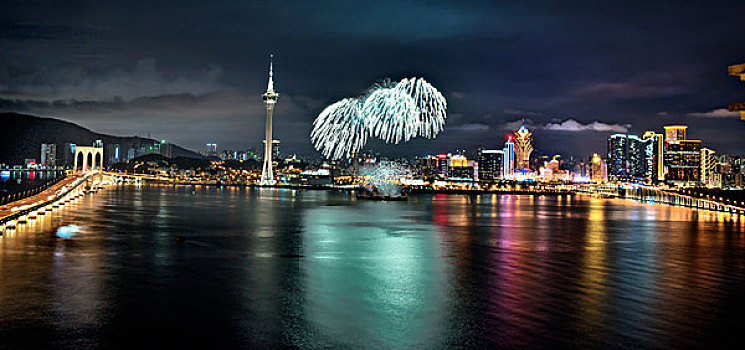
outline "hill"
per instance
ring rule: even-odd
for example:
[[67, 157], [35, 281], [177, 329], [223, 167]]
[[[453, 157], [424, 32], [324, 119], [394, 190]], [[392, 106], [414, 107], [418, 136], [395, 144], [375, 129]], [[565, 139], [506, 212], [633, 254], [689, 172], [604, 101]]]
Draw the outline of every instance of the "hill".
[[[58, 165], [63, 165], [72, 159], [66, 159], [65, 145], [71, 143], [79, 145], [92, 145], [95, 140], [102, 140], [104, 144], [104, 157], [108, 165], [114, 153], [113, 146], [118, 145], [121, 159], [126, 159], [128, 153], [133, 152], [135, 156], [140, 155], [142, 151], [155, 145], [159, 146], [160, 142], [149, 138], [133, 137], [121, 137], [97, 133], [76, 124], [53, 118], [46, 118], [17, 113], [0, 113], [0, 163], [11, 165], [23, 164], [24, 159], [33, 159], [40, 160], [41, 143], [52, 143], [57, 145], [57, 153]], [[204, 158], [199, 154], [173, 144], [167, 144], [169, 157]]]

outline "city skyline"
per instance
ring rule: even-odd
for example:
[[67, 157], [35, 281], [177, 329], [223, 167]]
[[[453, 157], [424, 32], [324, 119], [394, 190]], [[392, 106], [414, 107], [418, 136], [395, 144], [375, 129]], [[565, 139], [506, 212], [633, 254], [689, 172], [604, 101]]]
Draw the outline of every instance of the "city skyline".
[[725, 349], [740, 340], [733, 330], [745, 322], [745, 137], [745, 51], [740, 47], [745, 1], [595, 1], [295, 0], [273, 1], [7, 0], [0, 7], [0, 235], [0, 349], [140, 349], [159, 344], [178, 349], [592, 349]]
[[[367, 147], [397, 155], [423, 154], [425, 149], [451, 149], [469, 147], [463, 140], [477, 140], [488, 147], [498, 147], [502, 133], [524, 118], [535, 133], [537, 151], [556, 145], [554, 152], [587, 156], [602, 150], [608, 135], [619, 132], [638, 134], [661, 125], [682, 123], [698, 130], [698, 138], [711, 140], [713, 148], [726, 153], [739, 153], [739, 137], [745, 129], [737, 114], [725, 111], [728, 103], [742, 98], [742, 84], [727, 75], [726, 67], [741, 61], [741, 53], [731, 44], [744, 29], [736, 14], [743, 4], [719, 2], [651, 6], [642, 2], [628, 2], [612, 8], [560, 5], [538, 2], [522, 5], [411, 3], [400, 5], [384, 1], [354, 9], [332, 1], [309, 6], [290, 1], [271, 7], [263, 3], [237, 5], [211, 4], [206, 9], [193, 2], [178, 10], [179, 18], [205, 17], [188, 28], [170, 20], [158, 21], [144, 14], [167, 10], [156, 4], [137, 4], [139, 26], [127, 25], [134, 14], [121, 14], [116, 4], [93, 6], [72, 2], [63, 14], [30, 4], [3, 5], [2, 44], [15, 48], [0, 59], [5, 68], [0, 74], [0, 109], [62, 118], [98, 131], [118, 135], [149, 134], [198, 151], [207, 139], [234, 150], [249, 147], [262, 138], [263, 107], [256, 97], [261, 91], [267, 53], [275, 52], [282, 77], [283, 104], [278, 107], [277, 136], [287, 148], [306, 154], [316, 154], [307, 138], [313, 120], [327, 103], [360, 92], [358, 87], [380, 77], [400, 78], [421, 75], [440, 88], [449, 100], [448, 120], [442, 135], [434, 140], [413, 140], [404, 147], [387, 147], [372, 141]], [[339, 18], [347, 23], [343, 30], [318, 22], [320, 18]], [[150, 33], [133, 47], [130, 38], [145, 30]], [[236, 49], [244, 42], [255, 42], [250, 49]], [[258, 28], [273, 28], [269, 35], [260, 35]], [[589, 26], [595, 30], [593, 35], [579, 35]], [[283, 15], [266, 16], [273, 7]], [[177, 48], [169, 43], [175, 39], [183, 41]], [[97, 18], [81, 25], [79, 18]], [[416, 15], [421, 21], [406, 21]], [[123, 24], [114, 29], [109, 23]]]

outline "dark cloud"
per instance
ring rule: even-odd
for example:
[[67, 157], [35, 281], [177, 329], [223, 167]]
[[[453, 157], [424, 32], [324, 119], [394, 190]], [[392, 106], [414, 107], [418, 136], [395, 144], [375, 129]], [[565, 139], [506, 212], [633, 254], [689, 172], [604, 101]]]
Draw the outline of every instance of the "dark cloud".
[[745, 85], [726, 74], [726, 66], [745, 60], [739, 41], [745, 29], [743, 1], [671, 2], [626, 1], [621, 3], [534, 1], [508, 2], [480, 1], [279, 1], [117, 1], [72, 0], [63, 2], [9, 0], [0, 5], [0, 108], [57, 116], [103, 132], [126, 134], [145, 133], [198, 149], [207, 141], [216, 141], [226, 148], [247, 148], [261, 143], [264, 113], [259, 94], [266, 88], [267, 56], [276, 53], [276, 85], [280, 94], [275, 133], [283, 142], [283, 149], [313, 154], [308, 135], [312, 121], [327, 103], [358, 94], [378, 79], [423, 76], [448, 96], [449, 124], [439, 138], [392, 147], [371, 142], [370, 146], [395, 154], [449, 151], [479, 144], [499, 146], [504, 140], [506, 124], [525, 117], [536, 129], [536, 146], [549, 152], [604, 153], [606, 134], [625, 129], [636, 134], [669, 123], [691, 123], [691, 133], [707, 140], [719, 152], [741, 152], [744, 124], [735, 118], [701, 118], [720, 115], [728, 102], [742, 99]]
[[698, 117], [721, 118], [725, 118], [738, 117], [741, 115], [737, 112], [731, 112], [726, 108], [721, 108], [713, 110], [706, 112], [696, 112], [688, 113], [689, 116]]

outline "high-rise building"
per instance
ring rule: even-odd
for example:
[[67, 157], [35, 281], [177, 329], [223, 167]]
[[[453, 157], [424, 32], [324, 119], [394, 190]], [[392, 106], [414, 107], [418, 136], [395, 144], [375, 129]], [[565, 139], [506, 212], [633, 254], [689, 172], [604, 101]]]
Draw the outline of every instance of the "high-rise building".
[[275, 92], [273, 82], [273, 60], [270, 59], [269, 76], [267, 88], [266, 92], [262, 96], [266, 109], [265, 141], [264, 146], [265, 149], [263, 163], [261, 179], [259, 184], [265, 186], [275, 184], [273, 173], [272, 146], [273, 146], [272, 129], [272, 122], [274, 106], [276, 105], [279, 94]]
[[514, 146], [512, 135], [508, 135], [508, 139], [505, 143], [503, 150], [503, 179], [513, 179], [515, 170], [515, 144]]
[[673, 184], [686, 186], [698, 183], [701, 179], [701, 140], [672, 140], [665, 143], [665, 167], [667, 168], [666, 181]]
[[43, 143], [41, 146], [41, 166], [46, 167], [55, 167], [56, 165], [57, 159], [56, 144], [52, 144]]
[[672, 125], [668, 126], [664, 126], [665, 134], [665, 142], [672, 141], [682, 140], [686, 140], [686, 136], [687, 126], [683, 125]]
[[527, 129], [524, 124], [518, 130], [513, 132], [515, 148], [515, 153], [516, 169], [530, 169], [530, 156], [533, 151], [533, 137], [532, 132]]
[[715, 151], [711, 149], [707, 148], [701, 148], [701, 181], [703, 185], [710, 188], [719, 186], [714, 186], [714, 177], [716, 166]]
[[438, 159], [437, 166], [438, 170], [438, 174], [447, 177], [449, 173], [450, 158], [448, 155], [444, 154], [438, 154], [437, 159]]
[[592, 158], [591, 169], [591, 181], [595, 183], [603, 183], [607, 182], [608, 178], [607, 173], [607, 164], [598, 154], [594, 154]]
[[656, 182], [660, 181], [664, 181], [664, 135], [656, 133], [652, 131], [646, 131], [643, 135], [643, 139], [649, 143], [647, 151], [647, 157], [651, 157], [651, 161], [648, 161], [648, 175], [652, 181]]
[[627, 161], [628, 140], [625, 134], [613, 134], [608, 138], [607, 157], [607, 170], [609, 176], [615, 179], [628, 176]]
[[614, 180], [629, 181], [659, 181], [661, 164], [659, 163], [662, 159], [660, 149], [661, 135], [658, 134], [652, 135], [645, 133], [645, 138], [640, 138], [635, 135], [617, 134], [611, 135], [608, 140], [608, 176]]
[[494, 181], [503, 178], [503, 170], [504, 162], [503, 158], [504, 154], [504, 150], [490, 150], [484, 149], [479, 152], [478, 167], [478, 176], [480, 181]]
[[639, 180], [648, 178], [647, 169], [647, 163], [653, 161], [647, 151], [647, 143], [636, 135], [627, 135], [628, 142], [627, 159], [627, 172], [630, 178]]

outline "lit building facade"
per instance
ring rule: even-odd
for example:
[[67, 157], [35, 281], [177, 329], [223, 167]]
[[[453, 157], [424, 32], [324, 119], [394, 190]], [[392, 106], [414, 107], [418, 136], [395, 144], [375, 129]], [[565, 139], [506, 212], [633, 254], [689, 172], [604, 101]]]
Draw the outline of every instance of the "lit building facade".
[[448, 171], [448, 179], [460, 179], [460, 180], [464, 179], [473, 180], [475, 171], [473, 166], [451, 166]]
[[504, 154], [504, 150], [482, 150], [479, 152], [478, 167], [478, 176], [480, 181], [494, 181], [503, 178]]
[[707, 148], [701, 148], [701, 181], [704, 186], [711, 188], [720, 186], [715, 185], [714, 174], [715, 174], [716, 166], [715, 151], [711, 149]]
[[650, 158], [647, 152], [647, 144], [642, 139], [635, 135], [627, 135], [628, 140], [627, 163], [627, 172], [630, 178], [635, 179], [647, 179], [647, 162]]
[[665, 134], [665, 142], [671, 141], [686, 140], [686, 136], [687, 126], [683, 125], [671, 125], [669, 126], [664, 126]]
[[672, 140], [665, 143], [665, 166], [667, 170], [666, 181], [673, 184], [687, 186], [698, 184], [701, 180], [701, 140]]
[[648, 176], [652, 181], [657, 182], [664, 181], [664, 135], [656, 133], [652, 131], [646, 131], [642, 137], [648, 144], [647, 156], [652, 158], [648, 162]]
[[607, 155], [608, 169], [608, 176], [615, 178], [628, 176], [626, 167], [627, 157], [627, 137], [623, 134], [613, 134], [608, 139]]
[[515, 170], [515, 146], [513, 142], [512, 135], [510, 135], [505, 143], [503, 150], [503, 179], [513, 179], [514, 174]]
[[617, 134], [609, 136], [608, 143], [608, 175], [611, 179], [621, 181], [650, 181], [654, 182], [659, 181], [659, 164], [657, 163], [661, 158], [659, 155], [659, 146], [660, 138], [653, 136], [646, 138], [641, 138], [635, 135]]
[[517, 169], [530, 169], [530, 156], [534, 149], [533, 146], [533, 133], [527, 129], [524, 124], [519, 129], [513, 133], [514, 141], [515, 165]]
[[449, 168], [450, 162], [449, 156], [445, 154], [438, 154], [437, 159], [437, 164], [438, 174], [447, 177], [449, 172]]
[[458, 154], [454, 155], [451, 155], [449, 158], [450, 162], [449, 166], [452, 167], [463, 167], [468, 166], [468, 162], [467, 158], [463, 155], [459, 155]]
[[[417, 158], [415, 164], [417, 170], [421, 177], [426, 178], [432, 178], [437, 176], [438, 172], [438, 156], [425, 156], [427, 157]], [[359, 164], [365, 164], [364, 161], [359, 159], [361, 157], [355, 157], [355, 161]]]
[[474, 179], [474, 167], [470, 166], [466, 156], [460, 154], [456, 154], [452, 155], [449, 154], [449, 163], [447, 172], [446, 177], [452, 179]]
[[607, 182], [608, 178], [607, 169], [607, 165], [605, 161], [598, 155], [594, 154], [592, 158], [590, 176], [592, 182], [597, 183], [603, 183]]

